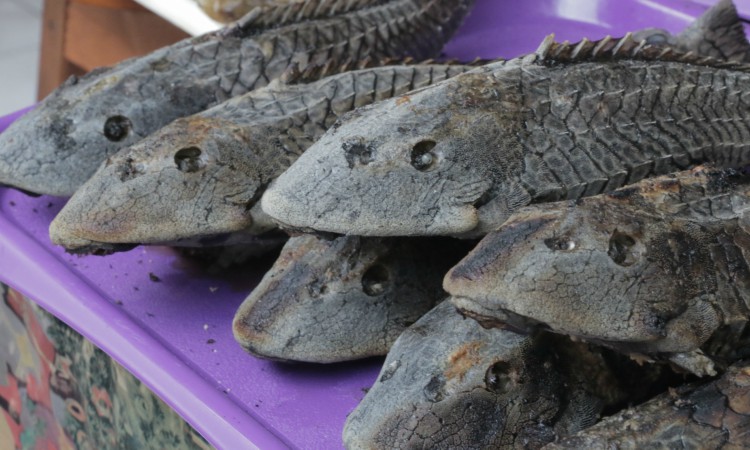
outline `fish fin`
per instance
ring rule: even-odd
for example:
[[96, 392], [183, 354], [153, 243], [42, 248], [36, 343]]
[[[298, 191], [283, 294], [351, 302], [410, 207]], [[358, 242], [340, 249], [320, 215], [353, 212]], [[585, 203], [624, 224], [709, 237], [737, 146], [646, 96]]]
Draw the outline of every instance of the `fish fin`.
[[632, 33], [628, 33], [619, 39], [609, 36], [597, 41], [592, 41], [585, 39], [575, 43], [564, 42], [558, 43], [554, 41], [552, 35], [546, 37], [535, 53], [536, 57], [536, 62], [548, 65], [593, 62], [634, 60], [645, 61], [677, 62], [710, 67], [736, 70], [750, 73], [750, 64], [737, 61], [727, 61], [697, 54], [691, 51], [684, 52], [672, 47], [658, 47], [649, 45], [646, 41], [639, 41], [633, 38]]
[[496, 229], [501, 225], [516, 211], [521, 208], [530, 204], [532, 199], [528, 191], [515, 181], [508, 180], [501, 183], [493, 189], [491, 200], [478, 207], [479, 220], [480, 224], [478, 228], [485, 229], [488, 231]]
[[702, 15], [675, 37], [674, 45], [680, 48], [696, 49], [699, 54], [705, 55], [724, 60], [743, 62], [750, 62], [750, 46], [741, 21], [734, 3], [730, 0], [721, 0]]
[[699, 377], [708, 376], [714, 376], [717, 374], [714, 361], [710, 358], [703, 354], [700, 350], [697, 350], [692, 352], [678, 353], [670, 355], [669, 360], [672, 365], [689, 372]]

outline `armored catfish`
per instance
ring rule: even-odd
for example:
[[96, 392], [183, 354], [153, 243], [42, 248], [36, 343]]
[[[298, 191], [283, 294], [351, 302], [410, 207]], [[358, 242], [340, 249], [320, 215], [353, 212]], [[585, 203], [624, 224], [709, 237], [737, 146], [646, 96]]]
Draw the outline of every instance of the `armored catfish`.
[[[628, 395], [631, 401], [639, 398], [655, 376], [630, 364], [614, 369], [603, 354], [583, 344], [570, 342], [569, 338], [542, 333], [526, 335], [507, 330], [482, 328], [476, 321], [462, 317], [447, 301], [440, 304], [405, 331], [394, 344], [375, 383], [357, 408], [348, 416], [342, 437], [347, 449], [398, 448], [536, 448], [594, 424], [603, 408], [620, 402]], [[639, 387], [631, 390], [622, 380], [631, 377], [640, 378]]]
[[716, 362], [721, 367], [747, 353], [747, 336], [743, 332], [750, 317], [750, 221], [750, 176], [733, 170], [698, 169], [647, 180], [603, 195], [572, 201], [530, 206], [519, 211], [497, 231], [486, 236], [475, 249], [445, 276], [444, 286], [460, 309], [489, 326], [504, 322], [520, 328], [541, 326], [632, 354], [667, 360], [698, 375], [713, 374]]
[[365, 235], [483, 235], [503, 223], [513, 211], [528, 204], [595, 195], [647, 177], [683, 169], [707, 160], [724, 167], [750, 163], [750, 71], [740, 64], [711, 61], [647, 46], [628, 37], [620, 40], [583, 41], [577, 45], [544, 42], [537, 53], [509, 61], [490, 64], [445, 81], [347, 114], [265, 192], [261, 208], [286, 227]]
[[645, 448], [727, 448], [747, 448], [750, 431], [750, 365], [745, 361], [733, 365], [720, 379], [699, 385], [693, 384], [678, 387], [643, 404], [620, 412], [583, 431], [545, 446], [545, 450], [596, 448], [615, 448], [623, 450], [635, 450]]
[[[264, 9], [256, 9], [237, 23], [223, 30], [183, 41], [156, 51], [146, 56], [125, 61], [111, 68], [96, 70], [79, 79], [72, 78], [50, 95], [35, 109], [18, 120], [0, 136], [0, 182], [36, 193], [69, 196], [86, 180], [107, 157], [119, 149], [132, 144], [177, 118], [198, 112], [227, 99], [265, 85], [295, 63], [303, 67], [333, 58], [338, 60], [410, 55], [420, 59], [435, 55], [461, 22], [474, 0], [392, 0], [384, 4], [329, 17], [289, 24], [266, 23], [266, 18], [279, 16]], [[311, 0], [311, 4], [319, 4], [322, 11], [335, 11], [336, 2], [325, 0]]]
[[472, 243], [448, 238], [363, 238], [355, 236], [345, 236], [330, 240], [320, 239], [313, 236], [299, 236], [290, 239], [276, 262], [241, 306], [234, 317], [233, 326], [235, 338], [249, 352], [260, 357], [280, 360], [328, 363], [385, 354], [402, 331], [446, 297], [442, 288], [442, 275], [470, 249]]
[[[102, 248], [115, 249], [122, 244], [161, 243], [184, 246], [216, 244], [251, 239], [275, 226], [256, 205], [266, 186], [287, 168], [346, 111], [469, 71], [471, 66], [444, 64], [418, 65], [380, 67], [351, 71], [327, 77], [311, 83], [302, 83], [310, 74], [289, 75], [288, 84], [277, 83], [230, 100], [201, 113], [177, 120], [148, 137], [110, 157], [70, 200], [51, 224], [50, 233], [52, 241], [75, 252], [87, 252]], [[318, 69], [325, 73], [331, 70], [324, 66]]]

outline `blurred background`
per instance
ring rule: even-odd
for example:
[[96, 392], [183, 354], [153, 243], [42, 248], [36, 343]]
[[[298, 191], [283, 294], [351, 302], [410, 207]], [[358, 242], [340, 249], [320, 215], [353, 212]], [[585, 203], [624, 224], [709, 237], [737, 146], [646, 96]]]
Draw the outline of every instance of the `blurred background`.
[[201, 34], [219, 27], [219, 23], [209, 18], [193, 0], [0, 0], [0, 117], [30, 105], [47, 94], [71, 75], [79, 75], [97, 67], [111, 65], [126, 58], [145, 54], [155, 49], [172, 43], [191, 35]]
[[35, 101], [38, 81], [38, 74], [43, 6], [44, 0], [0, 0], [0, 116], [30, 105]]

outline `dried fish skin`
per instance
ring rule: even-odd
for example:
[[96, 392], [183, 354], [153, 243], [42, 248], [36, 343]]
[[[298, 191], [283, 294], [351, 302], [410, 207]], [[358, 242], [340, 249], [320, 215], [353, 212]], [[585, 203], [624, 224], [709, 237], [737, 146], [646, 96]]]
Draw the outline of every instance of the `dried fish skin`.
[[117, 150], [133, 143], [173, 120], [205, 109], [227, 99], [264, 85], [281, 75], [291, 64], [321, 64], [330, 59], [339, 60], [373, 57], [377, 59], [409, 55], [422, 60], [435, 55], [461, 22], [474, 0], [393, 0], [385, 4], [328, 18], [274, 27], [251, 15], [224, 30], [183, 41], [140, 58], [131, 59], [108, 69], [97, 70], [79, 79], [72, 78], [43, 101], [38, 107], [15, 122], [0, 137], [0, 182], [32, 192], [69, 197], [95, 170], [103, 160]]
[[[750, 108], [741, 98], [750, 85], [748, 69], [740, 64], [715, 62], [645, 46], [629, 38], [559, 45], [547, 40], [536, 54], [504, 62], [494, 63], [426, 88], [355, 111], [342, 118], [340, 125], [323, 136], [263, 195], [262, 207], [271, 217], [287, 227], [374, 236], [403, 235], [439, 235], [480, 236], [498, 227], [517, 209], [528, 204], [584, 197], [608, 191], [643, 178], [680, 170], [705, 162], [731, 167], [750, 163], [748, 140]], [[348, 154], [362, 147], [373, 156], [365, 163], [352, 162]]]
[[547, 449], [616, 448], [624, 450], [633, 450], [647, 447], [672, 448], [747, 448], [747, 436], [750, 431], [750, 366], [744, 361], [730, 367], [720, 379], [699, 385], [687, 385], [676, 388], [636, 407], [629, 408], [605, 419], [592, 427], [543, 447]]
[[355, 236], [345, 236], [327, 240], [311, 236], [292, 237], [273, 266], [238, 310], [233, 321], [235, 339], [251, 354], [268, 359], [322, 363], [330, 363], [386, 354], [391, 345], [405, 328], [412, 324], [445, 297], [441, 284], [442, 274], [470, 248], [470, 243], [449, 239], [362, 238]]
[[472, 66], [452, 64], [415, 64], [377, 67], [345, 72], [308, 83], [276, 83], [232, 99], [195, 115], [179, 119], [108, 158], [91, 178], [80, 187], [51, 224], [50, 233], [53, 242], [77, 252], [119, 244], [208, 245], [230, 239], [241, 242], [275, 227], [256, 204], [268, 184], [285, 170], [346, 111], [443, 80], [472, 69]]
[[743, 330], [750, 314], [750, 268], [747, 257], [750, 241], [747, 219], [750, 208], [750, 176], [734, 170], [696, 169], [643, 181], [606, 194], [573, 201], [531, 206], [521, 210], [502, 227], [489, 235], [445, 277], [444, 286], [460, 309], [490, 326], [495, 321], [511, 322], [522, 328], [543, 325], [556, 332], [571, 335], [645, 358], [665, 359], [697, 375], [715, 374], [715, 363], [743, 357]]
[[572, 343], [565, 337], [544, 334], [524, 335], [508, 330], [482, 328], [476, 321], [462, 317], [447, 300], [436, 307], [403, 333], [392, 347], [376, 382], [356, 409], [348, 416], [343, 435], [347, 449], [398, 448], [537, 448], [562, 436], [579, 431], [595, 423], [604, 405], [622, 400], [625, 391], [603, 357], [583, 344]]

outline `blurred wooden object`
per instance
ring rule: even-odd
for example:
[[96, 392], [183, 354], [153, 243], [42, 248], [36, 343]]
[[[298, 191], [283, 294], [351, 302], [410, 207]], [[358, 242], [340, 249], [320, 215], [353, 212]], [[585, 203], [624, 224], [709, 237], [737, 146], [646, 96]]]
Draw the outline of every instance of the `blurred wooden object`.
[[44, 97], [71, 75], [80, 75], [98, 67], [111, 65], [128, 58], [144, 54], [187, 37], [186, 33], [132, 0], [45, 0], [42, 33], [41, 55], [38, 94], [39, 100]]

